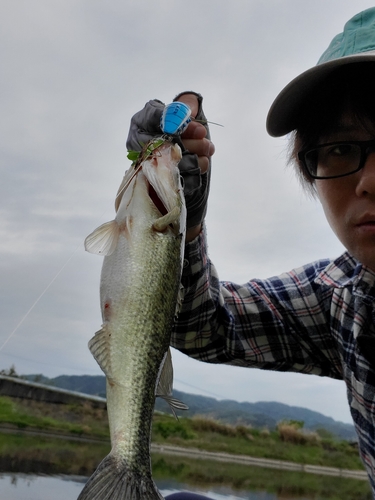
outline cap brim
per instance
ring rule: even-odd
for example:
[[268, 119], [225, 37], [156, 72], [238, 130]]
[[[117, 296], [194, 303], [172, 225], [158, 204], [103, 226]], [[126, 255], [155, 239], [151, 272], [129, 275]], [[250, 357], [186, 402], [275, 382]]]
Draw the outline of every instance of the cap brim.
[[364, 53], [347, 56], [332, 60], [318, 65], [304, 72], [289, 83], [278, 95], [271, 106], [268, 114], [266, 124], [267, 132], [274, 137], [279, 137], [287, 134], [297, 128], [299, 112], [301, 107], [313, 89], [323, 82], [327, 76], [339, 67], [349, 64], [370, 61], [375, 62], [375, 51], [370, 51]]

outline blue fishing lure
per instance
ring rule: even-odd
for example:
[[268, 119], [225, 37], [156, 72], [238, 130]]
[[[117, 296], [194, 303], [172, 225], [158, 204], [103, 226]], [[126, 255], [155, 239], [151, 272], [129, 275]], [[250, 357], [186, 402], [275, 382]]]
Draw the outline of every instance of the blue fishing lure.
[[191, 109], [186, 104], [177, 101], [170, 104], [166, 105], [162, 113], [160, 126], [163, 132], [164, 133], [170, 135], [178, 135], [182, 134], [187, 127], [191, 120]]

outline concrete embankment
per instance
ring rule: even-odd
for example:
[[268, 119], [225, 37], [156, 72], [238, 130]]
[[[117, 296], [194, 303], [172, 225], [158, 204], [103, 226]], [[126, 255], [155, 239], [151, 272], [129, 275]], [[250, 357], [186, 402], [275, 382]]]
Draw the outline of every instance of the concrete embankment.
[[93, 407], [106, 408], [106, 399], [74, 391], [67, 390], [35, 382], [31, 382], [23, 379], [0, 375], [0, 395], [49, 403], [62, 404], [73, 404], [85, 401], [90, 402]]
[[[154, 443], [151, 446], [151, 452], [201, 460], [218, 461], [228, 463], [234, 463], [251, 466], [283, 470], [302, 472], [315, 474], [349, 478], [363, 480], [367, 480], [367, 475], [365, 471], [357, 470], [352, 470], [295, 463], [286, 461], [269, 459], [215, 452], [210, 452], [193, 448], [185, 448], [167, 445], [162, 445]], [[50, 431], [40, 431], [36, 429], [19, 429], [13, 426], [5, 425], [0, 425], [0, 433], [7, 433], [36, 436], [54, 439], [59, 439], [90, 443], [96, 444], [109, 443], [109, 440], [96, 438], [88, 436], [69, 435]]]
[[223, 453], [215, 452], [210, 452], [196, 449], [182, 448], [172, 446], [153, 444], [151, 450], [157, 453], [162, 453], [184, 457], [190, 457], [195, 459], [219, 461], [230, 463], [235, 463], [252, 466], [257, 466], [267, 468], [303, 472], [315, 474], [334, 476], [364, 480], [368, 479], [367, 472], [359, 470], [352, 470], [295, 463], [286, 461], [261, 458]]
[[[152, 444], [151, 448], [153, 452], [196, 459], [217, 461], [282, 470], [296, 471], [315, 474], [334, 476], [363, 480], [367, 480], [367, 472], [360, 470], [352, 470], [295, 463], [291, 462], [224, 453], [211, 452], [190, 448], [183, 448], [167, 445]], [[15, 398], [29, 399], [51, 403], [68, 404], [89, 401], [93, 407], [106, 408], [106, 399], [66, 390], [5, 376], [0, 376], [0, 394]], [[68, 435], [52, 431], [33, 429], [18, 429], [17, 427], [0, 423], [0, 433], [12, 433], [21, 434], [91, 443], [107, 443], [110, 441], [87, 436]]]

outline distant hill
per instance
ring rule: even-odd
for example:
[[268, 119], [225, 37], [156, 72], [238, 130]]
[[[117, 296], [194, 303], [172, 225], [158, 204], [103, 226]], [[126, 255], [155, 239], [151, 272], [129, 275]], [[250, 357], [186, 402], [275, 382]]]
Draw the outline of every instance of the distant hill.
[[[200, 415], [212, 418], [226, 423], [250, 425], [256, 428], [265, 428], [274, 429], [279, 421], [286, 420], [294, 420], [303, 421], [305, 429], [313, 431], [319, 429], [323, 429], [342, 439], [356, 441], [357, 439], [353, 425], [339, 422], [318, 412], [303, 408], [275, 402], [242, 403], [231, 400], [218, 400], [214, 398], [181, 392], [174, 389], [174, 396], [188, 405], [190, 409], [182, 414], [188, 416]], [[106, 389], [105, 377], [100, 375], [96, 376], [85, 375], [81, 376], [74, 376], [62, 375], [51, 379], [41, 375], [27, 375], [22, 378], [65, 389], [98, 396], [105, 397]], [[169, 412], [168, 405], [158, 397], [155, 408], [161, 411]]]

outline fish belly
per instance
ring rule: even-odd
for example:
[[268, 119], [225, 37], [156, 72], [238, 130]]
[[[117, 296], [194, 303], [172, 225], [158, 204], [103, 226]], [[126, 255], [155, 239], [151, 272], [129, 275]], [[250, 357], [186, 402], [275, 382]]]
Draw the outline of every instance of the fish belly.
[[110, 453], [101, 463], [82, 491], [79, 500], [131, 499], [158, 499], [162, 498], [151, 477], [150, 454], [150, 437], [157, 379], [161, 363], [169, 345], [172, 324], [176, 306], [180, 278], [181, 256], [181, 241], [174, 236], [149, 230], [144, 232], [139, 228], [131, 240], [121, 236], [116, 251], [104, 259], [101, 281], [101, 295], [103, 326], [90, 342], [90, 349], [107, 377], [107, 404], [112, 448]]

